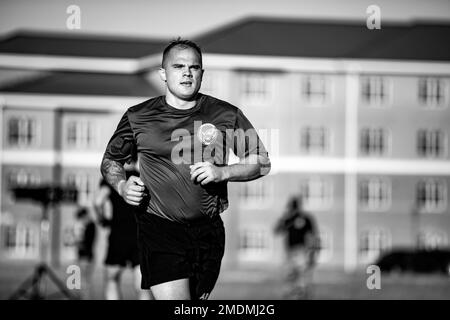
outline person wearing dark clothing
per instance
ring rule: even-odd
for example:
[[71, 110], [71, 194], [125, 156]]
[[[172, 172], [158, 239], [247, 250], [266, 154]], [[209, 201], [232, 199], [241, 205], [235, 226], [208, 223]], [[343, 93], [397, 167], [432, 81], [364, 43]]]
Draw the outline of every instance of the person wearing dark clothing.
[[309, 287], [312, 280], [313, 269], [316, 264], [317, 256], [320, 245], [319, 242], [318, 231], [313, 217], [303, 211], [300, 197], [294, 197], [290, 199], [288, 209], [283, 217], [279, 221], [275, 229], [276, 233], [285, 233], [285, 238], [287, 277], [288, 288], [286, 294], [286, 298], [300, 299], [307, 298], [309, 293]]
[[78, 258], [78, 262], [81, 272], [81, 282], [82, 298], [89, 299], [91, 296], [91, 287], [90, 287], [94, 265], [94, 246], [96, 238], [96, 226], [94, 222], [90, 217], [88, 209], [84, 207], [77, 209], [76, 216], [76, 222], [75, 229]]
[[[124, 267], [131, 265], [133, 268], [139, 264], [137, 241], [137, 227], [135, 219], [135, 209], [123, 201], [123, 199], [107, 184], [105, 180], [102, 179], [100, 185], [100, 190], [108, 189], [105, 192], [111, 204], [112, 216], [110, 220], [103, 220], [103, 226], [109, 228], [108, 245], [107, 255], [105, 261], [105, 265], [118, 265]], [[138, 176], [138, 174], [133, 172], [129, 172], [129, 175], [133, 175]]]
[[[95, 199], [94, 207], [97, 217], [98, 222], [104, 227], [109, 229], [107, 254], [104, 262], [105, 266], [105, 298], [108, 300], [118, 300], [123, 298], [121, 287], [121, 277], [125, 269], [130, 266], [133, 270], [136, 294], [140, 300], [147, 300], [152, 299], [151, 291], [140, 289], [141, 276], [140, 272], [136, 217], [139, 209], [126, 203], [120, 195], [103, 179], [100, 181], [100, 187]], [[134, 166], [127, 165], [126, 173], [127, 179], [131, 176], [139, 177], [139, 172], [134, 170]]]
[[90, 219], [87, 208], [80, 208], [77, 213], [77, 219], [80, 223], [80, 230], [79, 234], [81, 235], [77, 241], [78, 257], [81, 260], [87, 260], [88, 262], [92, 262], [94, 258], [93, 247], [94, 249], [94, 244], [96, 237], [96, 228], [95, 223]]

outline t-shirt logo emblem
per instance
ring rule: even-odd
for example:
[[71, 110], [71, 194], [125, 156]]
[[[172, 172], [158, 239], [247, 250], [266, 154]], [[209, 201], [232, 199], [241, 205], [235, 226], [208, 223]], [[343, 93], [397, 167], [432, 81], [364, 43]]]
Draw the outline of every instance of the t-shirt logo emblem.
[[217, 129], [213, 124], [209, 123], [205, 123], [200, 126], [198, 130], [197, 135], [198, 139], [205, 145], [209, 145], [213, 143], [214, 143], [217, 138], [218, 134], [218, 130]]

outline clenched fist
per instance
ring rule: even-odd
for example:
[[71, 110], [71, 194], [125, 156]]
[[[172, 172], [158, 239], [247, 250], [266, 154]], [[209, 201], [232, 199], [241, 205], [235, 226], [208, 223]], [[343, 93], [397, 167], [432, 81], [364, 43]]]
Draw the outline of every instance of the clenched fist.
[[145, 194], [145, 186], [142, 180], [138, 177], [134, 176], [130, 176], [127, 181], [123, 180], [119, 183], [118, 187], [119, 193], [122, 197], [124, 201], [131, 205], [135, 206], [139, 206]]
[[223, 167], [218, 167], [213, 164], [209, 162], [199, 162], [190, 166], [191, 180], [202, 185], [205, 185], [211, 182], [215, 182], [215, 183], [223, 181], [226, 179], [225, 174]]

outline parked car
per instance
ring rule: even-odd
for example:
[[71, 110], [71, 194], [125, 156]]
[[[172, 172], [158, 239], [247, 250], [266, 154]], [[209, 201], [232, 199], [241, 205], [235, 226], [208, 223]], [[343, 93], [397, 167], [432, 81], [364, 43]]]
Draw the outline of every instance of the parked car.
[[427, 250], [423, 249], [397, 248], [399, 249], [394, 249], [381, 255], [375, 263], [379, 267], [382, 272], [391, 272], [395, 271], [402, 272], [429, 273], [442, 273], [450, 275], [450, 249], [437, 249]]

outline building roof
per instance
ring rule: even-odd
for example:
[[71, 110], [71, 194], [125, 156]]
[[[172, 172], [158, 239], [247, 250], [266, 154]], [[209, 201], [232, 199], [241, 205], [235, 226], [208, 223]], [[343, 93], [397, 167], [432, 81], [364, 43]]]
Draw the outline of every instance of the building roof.
[[424, 22], [388, 24], [381, 23], [381, 29], [369, 30], [366, 26], [366, 22], [324, 21], [316, 21], [267, 18], [247, 18], [230, 25], [220, 28], [199, 36], [197, 40], [206, 53], [249, 55], [300, 57], [333, 58], [382, 59], [431, 60], [450, 61], [450, 24], [428, 23]]
[[[450, 24], [442, 23], [416, 22], [391, 24], [382, 23], [381, 30], [369, 30], [364, 22], [300, 20], [273, 18], [247, 18], [198, 36], [193, 38], [201, 45], [205, 53], [243, 55], [328, 58], [340, 58], [439, 61], [450, 61]], [[168, 41], [165, 40], [138, 39], [61, 33], [19, 32], [0, 40], [0, 54], [4, 53], [32, 55], [62, 56], [139, 59], [161, 53]], [[0, 88], [1, 92], [88, 95], [141, 96], [158, 96], [161, 92], [145, 78], [144, 74], [131, 72], [127, 74], [86, 72], [50, 71], [45, 70], [37, 76], [25, 77], [19, 81], [9, 81]]]
[[[272, 56], [330, 58], [341, 58], [450, 61], [450, 22], [426, 22], [426, 21], [387, 23], [382, 22], [380, 30], [369, 30], [366, 26], [366, 21], [341, 21], [293, 19], [262, 17], [249, 17], [210, 31], [194, 38], [202, 47], [205, 53]], [[138, 59], [161, 53], [168, 41], [167, 39], [151, 39], [84, 34], [71, 32], [57, 33], [34, 31], [19, 31], [0, 40], [0, 53], [35, 55]]]
[[416, 25], [410, 28], [397, 37], [388, 42], [372, 47], [369, 46], [360, 51], [367, 59], [394, 59], [417, 60], [450, 61], [450, 25], [445, 26], [433, 25], [423, 25]]
[[0, 42], [0, 53], [9, 54], [43, 55], [52, 56], [97, 57], [104, 58], [122, 58], [135, 59], [151, 55], [162, 52], [168, 40], [146, 39], [141, 39], [129, 37], [117, 37], [93, 35], [65, 33], [34, 32], [28, 31], [20, 31], [4, 38]]
[[63, 72], [50, 72], [39, 77], [34, 77], [26, 81], [0, 87], [0, 92], [11, 93], [27, 93], [50, 94], [85, 95], [129, 96], [136, 96], [141, 97], [146, 96], [151, 97], [160, 95], [162, 93], [156, 87], [146, 80], [143, 74], [121, 74], [99, 73]]

